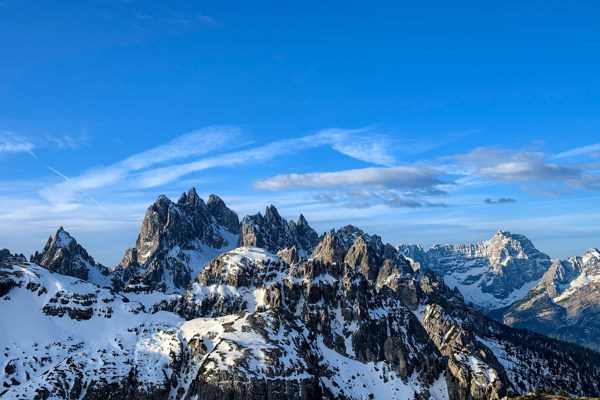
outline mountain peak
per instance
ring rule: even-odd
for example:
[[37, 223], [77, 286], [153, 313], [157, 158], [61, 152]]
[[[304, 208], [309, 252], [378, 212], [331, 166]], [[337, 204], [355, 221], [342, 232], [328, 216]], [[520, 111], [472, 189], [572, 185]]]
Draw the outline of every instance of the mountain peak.
[[100, 286], [110, 286], [110, 280], [108, 277], [109, 271], [106, 267], [96, 262], [78, 242], [61, 226], [57, 231], [55, 236], [48, 241], [41, 253], [37, 252], [31, 257], [33, 262], [49, 270], [62, 274], [89, 281]]
[[286, 248], [290, 248], [295, 245], [299, 255], [303, 257], [310, 255], [318, 243], [318, 234], [308, 224], [302, 215], [299, 219], [299, 224], [287, 220], [280, 216], [275, 206], [271, 204], [266, 208], [264, 217], [259, 213], [252, 216], [246, 216], [242, 221], [240, 231], [240, 235], [238, 246], [253, 246], [260, 247], [275, 252]]
[[239, 221], [236, 213], [228, 208], [218, 196], [211, 195], [208, 206], [199, 196], [193, 186], [174, 203], [165, 197], [161, 198], [147, 209], [136, 244], [136, 252], [127, 252], [116, 271], [117, 279], [126, 284], [135, 275], [146, 275], [155, 289], [171, 292], [182, 292], [208, 259], [212, 258], [222, 250], [227, 250], [236, 244], [239, 231]]
[[224, 201], [218, 196], [214, 194], [211, 194], [207, 202], [207, 205], [210, 212], [215, 218], [220, 225], [224, 227], [230, 232], [235, 234], [239, 234], [240, 226], [239, 219], [236, 213], [227, 207]]
[[194, 207], [202, 201], [194, 187], [193, 187], [189, 189], [187, 193], [183, 193], [180, 197], [177, 202], [177, 204], [181, 205], [186, 204], [191, 205], [189, 206]]
[[587, 250], [585, 254], [588, 255], [590, 255], [600, 259], [600, 251], [597, 249], [599, 248], [591, 248]]
[[327, 233], [320, 242], [317, 246], [312, 254], [311, 258], [318, 259], [322, 261], [327, 262], [334, 264], [342, 264], [346, 253], [346, 250], [341, 242], [339, 237], [333, 233]]
[[302, 213], [301, 213], [297, 221], [296, 225], [301, 226], [308, 225], [308, 222]]
[[279, 220], [281, 217], [276, 207], [272, 204], [268, 206], [265, 211], [265, 217], [267, 220], [271, 220], [275, 219]]
[[219, 196], [215, 194], [210, 194], [208, 199], [207, 201], [207, 205], [211, 205], [212, 204], [220, 206], [225, 206], [225, 202]]
[[53, 242], [55, 242], [57, 246], [62, 247], [68, 247], [74, 240], [72, 236], [66, 231], [64, 229], [61, 225], [57, 231], [54, 239]]
[[550, 265], [550, 257], [539, 251], [525, 235], [512, 233], [502, 229], [497, 231], [491, 239], [473, 244], [435, 245], [425, 252], [415, 247], [405, 246], [401, 249], [403, 253], [419, 263], [421, 267], [430, 269], [442, 276], [447, 284], [452, 287], [457, 286], [466, 300], [472, 302], [482, 309], [487, 311], [506, 306], [515, 301], [525, 292], [533, 287], [544, 274]]

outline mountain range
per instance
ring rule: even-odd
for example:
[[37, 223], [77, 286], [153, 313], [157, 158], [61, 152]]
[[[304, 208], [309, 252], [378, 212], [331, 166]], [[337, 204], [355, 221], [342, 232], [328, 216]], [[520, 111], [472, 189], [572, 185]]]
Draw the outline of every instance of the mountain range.
[[600, 304], [600, 253], [594, 248], [581, 257], [555, 261], [535, 248], [527, 237], [500, 230], [492, 239], [475, 244], [437, 245], [425, 251], [420, 245], [392, 245], [351, 225], [319, 235], [301, 214], [295, 222], [284, 219], [272, 204], [262, 213], [240, 219], [216, 194], [203, 201], [192, 188], [175, 202], [162, 195], [147, 210], [137, 240], [114, 269], [101, 265], [62, 227], [29, 259], [6, 250], [0, 251], [0, 311], [3, 318], [0, 399], [202, 399], [219, 398], [242, 399], [361, 399], [498, 399], [510, 392], [525, 393], [545, 387], [581, 396], [600, 396], [600, 325], [596, 322]]

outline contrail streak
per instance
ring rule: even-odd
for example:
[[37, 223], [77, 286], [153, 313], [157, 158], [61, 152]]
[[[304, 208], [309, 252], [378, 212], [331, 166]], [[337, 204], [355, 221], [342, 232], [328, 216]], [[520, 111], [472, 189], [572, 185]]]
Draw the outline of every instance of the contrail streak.
[[80, 191], [84, 194], [106, 212], [107, 214], [112, 215], [112, 213], [107, 209], [98, 201], [87, 192], [80, 187], [68, 177], [63, 174], [55, 169], [49, 166], [47, 166], [47, 168], [58, 175], [74, 185]]

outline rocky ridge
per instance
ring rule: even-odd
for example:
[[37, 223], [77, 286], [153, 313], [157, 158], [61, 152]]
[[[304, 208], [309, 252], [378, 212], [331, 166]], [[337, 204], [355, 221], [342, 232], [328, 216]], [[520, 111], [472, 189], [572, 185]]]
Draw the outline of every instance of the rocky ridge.
[[22, 254], [13, 254], [7, 249], [4, 249], [0, 250], [0, 262], [12, 263], [27, 262], [27, 258]]
[[541, 280], [524, 298], [513, 305], [505, 312], [503, 317], [506, 324], [535, 331], [558, 339], [580, 343], [596, 350], [600, 350], [600, 290], [600, 252], [596, 248], [588, 250], [583, 256], [572, 257], [566, 260], [554, 260], [552, 264]]
[[420, 245], [398, 245], [399, 252], [411, 259], [417, 268], [433, 270], [442, 277], [448, 286], [458, 288], [467, 300], [486, 312], [508, 306], [520, 299], [534, 286], [548, 269], [551, 262], [549, 256], [537, 250], [526, 236], [499, 230], [492, 239], [474, 244], [436, 245], [425, 251]]
[[241, 223], [238, 246], [255, 246], [274, 252], [295, 247], [297, 254], [301, 257], [305, 257], [312, 253], [319, 240], [319, 236], [316, 231], [312, 229], [301, 213], [297, 222], [287, 220], [281, 216], [274, 205], [271, 205], [266, 208], [264, 216], [259, 212], [255, 215], [244, 217]]

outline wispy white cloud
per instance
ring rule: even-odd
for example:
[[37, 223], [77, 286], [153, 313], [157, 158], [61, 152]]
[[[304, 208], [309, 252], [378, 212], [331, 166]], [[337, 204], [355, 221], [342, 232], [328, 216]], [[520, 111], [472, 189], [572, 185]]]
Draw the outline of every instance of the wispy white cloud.
[[[376, 164], [383, 164], [381, 160], [389, 162], [392, 158], [382, 144], [382, 138], [375, 135], [369, 135], [366, 129], [349, 130], [337, 129], [327, 129], [314, 134], [296, 138], [275, 141], [265, 145], [186, 163], [152, 169], [141, 174], [136, 179], [141, 187], [147, 188], [160, 186], [176, 180], [191, 173], [217, 167], [226, 167], [262, 163], [287, 154], [294, 154], [308, 149], [329, 146], [340, 153], [359, 160]], [[343, 141], [356, 144], [353, 147]]]
[[355, 159], [378, 165], [389, 166], [395, 165], [397, 161], [392, 153], [392, 149], [396, 147], [393, 142], [389, 137], [375, 133], [370, 129], [358, 129], [356, 130], [327, 130], [323, 131], [311, 138], [311, 140], [322, 140], [330, 144], [332, 148], [340, 153]]
[[157, 14], [135, 11], [133, 15], [138, 21], [146, 23], [152, 22], [157, 23], [163, 23], [177, 25], [184, 27], [190, 27], [196, 25], [203, 27], [212, 27], [218, 24], [217, 23], [216, 19], [210, 16], [200, 12], [170, 11], [159, 15]]
[[14, 132], [4, 130], [0, 130], [0, 158], [5, 154], [27, 153], [31, 155], [32, 157], [37, 158], [33, 150], [36, 146], [34, 142], [26, 137], [25, 137]]
[[[367, 129], [346, 130], [342, 129], [329, 129], [301, 137], [278, 140], [262, 145], [251, 147], [252, 143], [242, 143], [243, 150], [238, 150], [240, 143], [239, 138], [241, 131], [238, 127], [213, 126], [180, 136], [167, 143], [133, 155], [114, 164], [92, 168], [80, 174], [68, 178], [54, 169], [65, 181], [46, 186], [39, 192], [44, 199], [54, 205], [67, 204], [77, 201], [78, 193], [82, 193], [95, 203], [100, 204], [96, 195], [92, 196], [94, 190], [113, 188], [121, 192], [124, 187], [128, 191], [136, 191], [165, 186], [179, 182], [190, 174], [208, 169], [261, 164], [279, 157], [315, 148], [326, 147], [345, 155], [372, 164], [390, 164], [394, 162], [391, 152], [393, 147], [386, 145], [388, 139]], [[393, 186], [392, 181], [417, 190], [417, 179], [425, 179], [432, 171], [399, 169], [387, 179], [387, 183], [378, 187]]]
[[163, 163], [183, 160], [195, 156], [200, 156], [219, 149], [233, 140], [240, 132], [239, 128], [234, 127], [216, 126], [202, 129], [182, 135], [167, 143], [133, 155], [119, 162], [108, 166], [93, 168], [80, 175], [42, 189], [41, 193], [44, 198], [52, 203], [72, 202], [77, 192], [87, 193], [86, 191], [100, 188], [119, 183], [131, 178], [137, 172]]
[[[101, 208], [108, 214], [110, 215], [111, 213], [100, 202], [93, 197], [86, 191], [80, 188], [79, 190], [91, 200], [95, 203]], [[76, 183], [71, 180], [71, 179], [55, 169], [51, 167], [48, 167], [48, 169], [55, 173], [64, 179], [69, 183], [76, 186]]]
[[600, 151], [600, 143], [595, 143], [597, 144], [593, 144], [576, 148], [556, 154], [553, 158], [555, 159], [559, 159], [577, 156], [588, 154], [596, 155], [596, 152]]
[[[445, 194], [451, 189], [455, 192], [463, 189], [477, 187], [481, 189], [488, 187], [493, 194], [495, 184], [515, 184], [518, 189], [532, 191], [543, 197], [563, 195], [572, 189], [600, 190], [600, 172], [597, 165], [592, 163], [566, 163], [553, 160], [552, 155], [538, 151], [505, 149], [496, 147], [482, 147], [474, 149], [467, 153], [450, 156], [410, 165], [397, 167], [375, 167], [341, 171], [278, 175], [255, 182], [255, 189], [270, 191], [325, 189], [325, 192], [313, 195], [314, 199], [328, 203], [339, 203], [349, 207], [363, 208], [375, 205], [384, 205], [395, 207], [444, 206], [444, 203], [431, 201], [430, 196]], [[489, 199], [485, 201], [489, 204], [514, 202], [513, 198], [502, 198], [495, 200]], [[585, 152], [595, 151], [595, 146], [587, 146]], [[363, 188], [362, 193], [348, 188]]]
[[33, 157], [38, 158], [34, 152], [35, 149], [50, 148], [72, 150], [85, 146], [89, 146], [90, 142], [90, 138], [87, 134], [73, 135], [69, 134], [59, 135], [26, 135], [8, 130], [4, 130], [0, 129], [0, 157], [4, 154], [8, 154], [27, 153]]
[[46, 135], [46, 142], [50, 143], [60, 149], [64, 149], [73, 150], [86, 146], [90, 146], [90, 139], [89, 135], [84, 133], [76, 135], [69, 134], [59, 135]]
[[217, 24], [217, 23], [216, 19], [208, 15], [198, 12], [195, 15], [198, 21], [207, 26], [213, 26]]
[[416, 165], [405, 167], [377, 167], [331, 172], [280, 175], [255, 183], [255, 187], [260, 190], [277, 191], [288, 190], [325, 189], [326, 191], [312, 195], [314, 199], [326, 203], [336, 203], [348, 208], [367, 208], [379, 205], [383, 205], [392, 208], [411, 208], [427, 206], [445, 206], [445, 203], [428, 201], [429, 196], [438, 196], [446, 193], [444, 188], [453, 184], [453, 182], [441, 180], [443, 173], [423, 165]]

